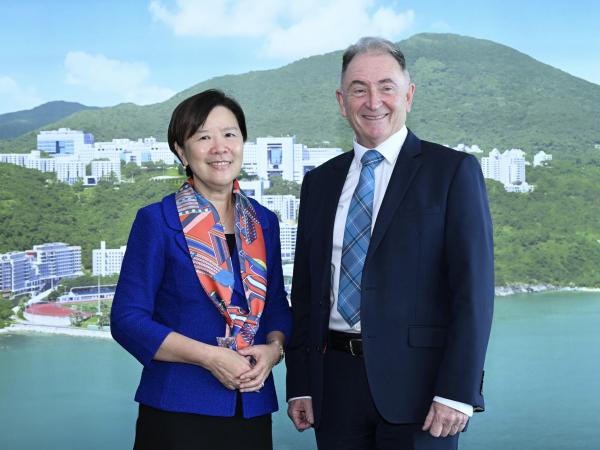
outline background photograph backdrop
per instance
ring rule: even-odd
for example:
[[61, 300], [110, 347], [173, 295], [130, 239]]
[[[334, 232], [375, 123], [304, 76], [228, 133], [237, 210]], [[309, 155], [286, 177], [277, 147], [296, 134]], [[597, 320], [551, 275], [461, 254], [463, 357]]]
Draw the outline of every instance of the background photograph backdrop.
[[[600, 3], [592, 1], [465, 1], [454, 4], [437, 0], [405, 1], [347, 0], [288, 2], [277, 0], [242, 0], [26, 1], [5, 0], [0, 5], [0, 155], [30, 153], [40, 131], [67, 128], [92, 133], [97, 141], [154, 137], [163, 142], [172, 109], [183, 99], [209, 87], [221, 88], [239, 100], [247, 115], [250, 142], [264, 136], [295, 136], [296, 142], [312, 147], [350, 148], [353, 134], [339, 113], [335, 99], [343, 49], [365, 35], [381, 36], [400, 43], [417, 90], [408, 125], [418, 136], [487, 158], [492, 150], [522, 149], [530, 192], [508, 192], [501, 181], [486, 179], [494, 223], [497, 292], [494, 322], [486, 364], [486, 413], [476, 415], [461, 439], [461, 449], [590, 450], [600, 448], [600, 417], [596, 412], [600, 394], [600, 270], [600, 57]], [[133, 441], [137, 404], [132, 400], [142, 366], [111, 340], [0, 329], [0, 449], [129, 449]], [[60, 242], [81, 246], [84, 273], [91, 274], [93, 251], [103, 239], [111, 249], [125, 245], [136, 210], [174, 191], [182, 180], [154, 181], [155, 176], [178, 174], [177, 169], [161, 165], [123, 166], [124, 183], [106, 180], [93, 187], [57, 182], [54, 174], [0, 162], [0, 254], [27, 250], [41, 243]], [[274, 415], [274, 445], [276, 450], [314, 450], [314, 432], [297, 433], [285, 414], [284, 365], [274, 369], [281, 410]], [[6, 293], [0, 300], [0, 328], [11, 323], [3, 313], [23, 300]], [[298, 184], [282, 183], [272, 193], [298, 195]], [[553, 156], [545, 164], [534, 166], [533, 157], [542, 151]]]

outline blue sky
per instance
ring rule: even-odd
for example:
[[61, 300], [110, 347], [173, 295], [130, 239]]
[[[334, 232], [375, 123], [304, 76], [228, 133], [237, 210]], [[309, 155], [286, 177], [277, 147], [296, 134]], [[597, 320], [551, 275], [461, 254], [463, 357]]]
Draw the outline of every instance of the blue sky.
[[279, 67], [300, 58], [344, 48], [362, 35], [378, 35], [397, 41], [421, 32], [448, 32], [488, 39], [510, 46], [543, 62], [600, 85], [600, 2], [591, 0], [470, 0], [455, 2], [440, 0], [391, 1], [373, 0], [313, 0], [293, 1], [271, 0], [52, 0], [1, 0], [0, 9], [0, 113], [30, 108], [51, 100], [77, 101], [87, 105], [108, 106], [127, 101], [142, 105], [162, 101], [175, 93], [214, 76]]

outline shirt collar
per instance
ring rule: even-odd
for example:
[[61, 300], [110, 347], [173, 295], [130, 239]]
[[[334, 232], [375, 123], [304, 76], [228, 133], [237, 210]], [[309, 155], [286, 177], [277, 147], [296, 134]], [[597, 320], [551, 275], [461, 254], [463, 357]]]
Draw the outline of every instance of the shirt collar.
[[[406, 126], [404, 125], [401, 129], [392, 135], [386, 140], [378, 146], [375, 148], [384, 158], [389, 164], [394, 164], [407, 136], [408, 131]], [[366, 152], [373, 148], [365, 147], [358, 143], [355, 138], [353, 142], [354, 152], [354, 160], [360, 164], [361, 158]]]

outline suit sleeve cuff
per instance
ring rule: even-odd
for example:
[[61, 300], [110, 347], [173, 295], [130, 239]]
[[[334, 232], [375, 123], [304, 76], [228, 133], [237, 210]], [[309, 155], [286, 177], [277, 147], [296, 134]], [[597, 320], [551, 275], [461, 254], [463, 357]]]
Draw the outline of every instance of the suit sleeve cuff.
[[439, 403], [457, 410], [465, 414], [469, 417], [473, 417], [473, 406], [468, 404], [452, 400], [437, 396], [435, 396], [432, 400]]
[[300, 396], [298, 397], [294, 397], [287, 400], [288, 403], [294, 400], [305, 399], [312, 399], [312, 397], [310, 396]]

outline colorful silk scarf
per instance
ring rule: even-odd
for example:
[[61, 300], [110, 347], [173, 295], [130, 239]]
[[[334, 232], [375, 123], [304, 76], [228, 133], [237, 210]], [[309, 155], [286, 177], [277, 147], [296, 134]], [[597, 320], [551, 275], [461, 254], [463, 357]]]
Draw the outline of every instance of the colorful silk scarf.
[[231, 303], [235, 280], [234, 270], [224, 231], [217, 212], [213, 205], [200, 194], [193, 189], [193, 181], [190, 177], [176, 193], [176, 205], [191, 258], [198, 278], [205, 292], [223, 316], [229, 328], [231, 339], [229, 347], [235, 350], [252, 345], [264, 307], [267, 285], [266, 249], [262, 228], [252, 204], [240, 189], [236, 179], [233, 184], [235, 235], [240, 265], [240, 271], [248, 308], [245, 310]]

